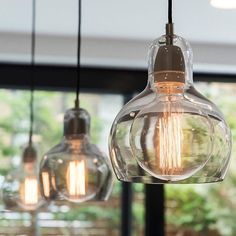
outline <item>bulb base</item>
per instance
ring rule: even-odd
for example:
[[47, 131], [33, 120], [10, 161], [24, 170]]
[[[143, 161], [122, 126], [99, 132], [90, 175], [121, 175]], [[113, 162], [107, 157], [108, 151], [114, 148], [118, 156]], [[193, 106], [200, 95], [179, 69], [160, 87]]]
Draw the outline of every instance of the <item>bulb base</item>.
[[176, 82], [185, 83], [185, 63], [183, 54], [181, 48], [177, 46], [171, 45], [166, 45], [160, 47], [157, 53], [154, 66], [154, 81], [155, 83], [166, 82]]
[[90, 130], [90, 117], [87, 111], [83, 109], [79, 108], [74, 108], [69, 110], [65, 113], [64, 120], [64, 136], [69, 137], [77, 135], [86, 134], [88, 134]]
[[30, 144], [24, 149], [22, 158], [24, 163], [30, 163], [36, 161], [37, 157], [37, 152], [35, 148]]

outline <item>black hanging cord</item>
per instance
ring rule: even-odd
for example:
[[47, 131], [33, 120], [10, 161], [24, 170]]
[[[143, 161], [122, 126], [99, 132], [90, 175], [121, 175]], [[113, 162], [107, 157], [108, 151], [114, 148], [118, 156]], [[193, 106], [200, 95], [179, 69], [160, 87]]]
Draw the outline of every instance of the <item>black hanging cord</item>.
[[36, 14], [36, 0], [32, 0], [32, 23], [31, 42], [31, 79], [31, 86], [30, 88], [31, 92], [29, 105], [30, 109], [30, 121], [29, 138], [29, 143], [31, 146], [32, 142], [33, 131], [34, 115], [34, 74], [35, 56], [35, 32]]
[[172, 21], [172, 0], [168, 0], [168, 23], [170, 24], [174, 23]]
[[76, 96], [75, 105], [78, 109], [79, 105], [79, 100], [80, 84], [80, 80], [81, 74], [80, 76], [81, 67], [80, 63], [81, 55], [81, 22], [82, 4], [82, 0], [78, 0], [78, 28], [77, 45], [77, 74], [76, 91]]

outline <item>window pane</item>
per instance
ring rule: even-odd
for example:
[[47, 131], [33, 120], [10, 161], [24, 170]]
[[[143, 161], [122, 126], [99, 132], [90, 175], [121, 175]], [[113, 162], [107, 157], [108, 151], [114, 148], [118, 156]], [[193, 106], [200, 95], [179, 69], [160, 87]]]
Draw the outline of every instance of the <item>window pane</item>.
[[[235, 186], [236, 180], [236, 173], [235, 169], [236, 163], [236, 149], [235, 145], [233, 148], [231, 166], [224, 182], [212, 184], [190, 185], [169, 185], [165, 187], [166, 193], [166, 217], [167, 221], [166, 234], [167, 236], [176, 235], [189, 235], [196, 236], [200, 235], [209, 236], [215, 236], [219, 235], [226, 236], [232, 236], [236, 235], [236, 227], [235, 223], [236, 215], [236, 190]], [[202, 93], [219, 106], [230, 126], [232, 130], [233, 142], [236, 142], [236, 84], [224, 83], [198, 83], [197, 86]]]
[[[35, 235], [35, 229], [42, 235], [90, 235], [105, 236], [109, 235], [114, 236], [119, 235], [120, 227], [120, 217], [121, 213], [120, 200], [121, 185], [116, 180], [113, 193], [109, 201], [102, 203], [87, 203], [79, 205], [67, 206], [51, 206], [49, 210], [45, 209], [40, 210], [39, 215], [32, 215], [28, 213], [4, 211], [3, 203], [1, 201], [1, 208], [2, 212], [0, 220], [0, 235]], [[3, 177], [11, 170], [15, 168], [20, 164], [22, 147], [28, 141], [29, 117], [29, 109], [28, 104], [30, 95], [28, 91], [18, 91], [0, 90], [0, 106], [1, 110], [0, 123], [0, 156], [1, 160], [0, 171], [1, 176], [0, 180], [3, 181]], [[74, 103], [74, 94], [70, 93], [52, 92], [37, 92], [35, 94], [35, 110], [34, 139], [40, 153], [39, 157], [59, 142], [62, 136], [63, 125], [62, 123], [65, 110], [71, 108]], [[123, 99], [121, 95], [97, 94], [87, 94], [83, 93], [81, 96], [81, 107], [87, 109], [92, 117], [91, 134], [92, 141], [98, 145], [102, 151], [108, 154], [108, 138], [111, 125], [116, 115], [121, 108]], [[36, 219], [33, 225], [31, 219]]]

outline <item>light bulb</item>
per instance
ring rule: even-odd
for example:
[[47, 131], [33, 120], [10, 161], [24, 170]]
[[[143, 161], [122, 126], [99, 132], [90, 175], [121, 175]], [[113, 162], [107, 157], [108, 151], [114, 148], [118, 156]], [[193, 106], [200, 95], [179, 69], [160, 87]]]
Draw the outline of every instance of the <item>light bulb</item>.
[[149, 48], [149, 77], [148, 84], [144, 91], [125, 105], [116, 117], [111, 129], [109, 148], [112, 164], [117, 177], [123, 181], [145, 183], [201, 183], [222, 181], [225, 176], [229, 162], [231, 150], [231, 134], [222, 114], [215, 105], [198, 92], [193, 86], [192, 73], [192, 51], [189, 45], [183, 38], [168, 33], [172, 31], [174, 26], [167, 24], [167, 34], [155, 40]]
[[131, 129], [131, 137], [130, 135], [131, 146], [134, 155], [141, 167], [154, 177], [168, 181], [174, 181], [186, 179], [194, 174], [206, 164], [211, 154], [213, 146], [213, 126], [207, 115], [199, 108], [184, 98], [183, 93], [183, 85], [174, 83], [166, 82], [169, 84], [157, 84], [157, 93], [155, 99], [138, 113], [133, 122]]
[[236, 1], [234, 0], [211, 0], [211, 5], [217, 8], [228, 9], [235, 9], [236, 7]]
[[36, 151], [33, 146], [30, 144], [24, 149], [22, 161], [20, 168], [11, 172], [6, 178], [3, 185], [3, 199], [5, 204], [7, 208], [18, 207], [21, 209], [26, 210], [32, 211], [37, 209], [45, 204], [45, 203], [41, 197], [39, 189], [39, 185], [37, 169], [37, 155]]
[[20, 187], [20, 200], [23, 204], [24, 205], [33, 205], [37, 204], [39, 198], [38, 187], [38, 182], [36, 177], [32, 176], [33, 177], [26, 177], [24, 181], [22, 183]]
[[73, 196], [77, 198], [86, 194], [86, 179], [87, 181], [86, 173], [85, 160], [79, 160], [81, 161], [76, 160], [74, 161], [70, 161], [70, 162], [67, 169], [67, 190], [71, 196]]
[[110, 194], [112, 187], [112, 178], [110, 169], [107, 158], [94, 144], [90, 143], [89, 135], [90, 119], [89, 114], [84, 110], [75, 108], [67, 111], [64, 118], [64, 136], [60, 144], [59, 144], [46, 153], [41, 163], [40, 179], [41, 181], [41, 191], [44, 197], [49, 200], [56, 200], [54, 201], [66, 200], [72, 202], [78, 202], [78, 203], [90, 200], [106, 200]]

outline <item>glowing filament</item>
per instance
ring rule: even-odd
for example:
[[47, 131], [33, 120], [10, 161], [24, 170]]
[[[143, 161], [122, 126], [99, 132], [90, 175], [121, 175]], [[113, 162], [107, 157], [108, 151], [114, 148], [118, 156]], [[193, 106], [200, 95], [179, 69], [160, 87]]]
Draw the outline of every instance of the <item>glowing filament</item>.
[[87, 194], [86, 193], [86, 177], [85, 164], [84, 160], [80, 160], [82, 161], [71, 161], [69, 164], [67, 171], [67, 188], [70, 195], [76, 197]]
[[48, 172], [43, 172], [42, 174], [42, 178], [44, 193], [45, 196], [48, 197], [50, 196], [50, 181]]
[[180, 174], [183, 165], [181, 157], [182, 142], [182, 138], [181, 119], [181, 115], [179, 114], [171, 114], [168, 112], [169, 113], [165, 113], [163, 117], [159, 119], [159, 136], [157, 137], [159, 144], [158, 157], [159, 155], [159, 164], [158, 162], [159, 168], [160, 168], [163, 175], [173, 175]]
[[36, 178], [37, 177], [27, 177], [21, 187], [20, 196], [21, 199], [24, 204], [29, 205], [37, 204], [38, 200], [38, 182]]

